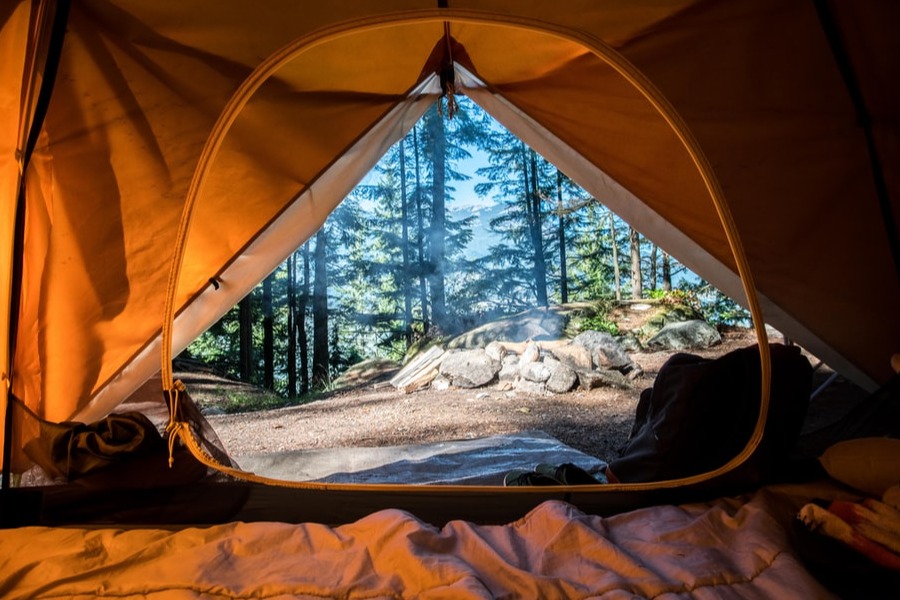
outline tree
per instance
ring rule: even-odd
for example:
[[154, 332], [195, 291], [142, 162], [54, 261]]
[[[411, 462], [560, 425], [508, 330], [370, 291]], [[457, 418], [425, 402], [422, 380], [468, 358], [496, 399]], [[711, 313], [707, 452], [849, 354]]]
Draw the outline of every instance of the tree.
[[618, 243], [616, 238], [615, 217], [614, 213], [610, 209], [609, 213], [612, 251], [612, 260], [614, 268], [615, 297], [617, 301], [621, 301], [621, 278], [618, 253]]
[[533, 303], [547, 305], [547, 253], [553, 249], [545, 244], [545, 237], [543, 199], [546, 195], [549, 164], [507, 131], [493, 130], [485, 138], [484, 147], [488, 154], [489, 166], [478, 169], [477, 173], [487, 180], [475, 186], [476, 193], [482, 196], [491, 196], [506, 205], [503, 213], [490, 221], [490, 228], [503, 238], [501, 243], [492, 247], [489, 265], [495, 273], [495, 293], [507, 300], [509, 308], [518, 307], [524, 308]]
[[297, 318], [296, 303], [296, 263], [298, 250], [290, 254], [286, 262], [287, 278], [287, 295], [286, 302], [287, 324], [286, 332], [288, 341], [287, 352], [287, 393], [290, 398], [298, 396], [297, 373], [297, 338], [295, 324]]
[[253, 372], [253, 320], [252, 297], [252, 291], [239, 301], [239, 376], [242, 381], [249, 382], [252, 380]]
[[415, 185], [414, 193], [416, 217], [417, 278], [419, 285], [419, 294], [422, 317], [423, 331], [427, 332], [430, 326], [429, 310], [426, 277], [427, 271], [425, 249], [424, 205], [421, 177], [421, 168], [420, 161], [421, 149], [419, 143], [419, 137], [417, 133], [418, 125], [412, 128], [412, 145], [414, 153]]
[[672, 271], [670, 258], [669, 254], [662, 250], [662, 255], [661, 259], [662, 263], [662, 287], [664, 291], [668, 292], [672, 291]]
[[629, 247], [631, 260], [631, 279], [632, 283], [631, 292], [632, 299], [641, 299], [643, 296], [643, 288], [641, 262], [640, 235], [634, 228], [631, 227], [629, 237], [630, 243]]
[[309, 364], [309, 350], [306, 324], [308, 303], [310, 294], [309, 284], [310, 278], [310, 261], [309, 242], [303, 245], [301, 252], [303, 263], [303, 277], [298, 309], [298, 317], [296, 321], [297, 341], [300, 353], [300, 394], [306, 394], [310, 389]]
[[[533, 270], [537, 303], [541, 306], [548, 306], [547, 285], [547, 268], [544, 254], [543, 231], [543, 213], [539, 183], [539, 177], [537, 155], [535, 151], [529, 148], [527, 152], [527, 160], [523, 160], [523, 168], [524, 186], [526, 190], [525, 204], [526, 208], [526, 216], [531, 237]], [[521, 144], [522, 149], [525, 150], [525, 145]]]
[[329, 360], [330, 358], [328, 333], [329, 327], [328, 300], [327, 238], [325, 225], [316, 234], [314, 257], [315, 274], [313, 294], [313, 343], [312, 384], [313, 388], [320, 388], [327, 384], [330, 378]]
[[556, 173], [557, 209], [557, 232], [559, 247], [560, 285], [560, 291], [561, 303], [565, 304], [568, 303], [568, 286], [567, 263], [566, 246], [567, 246], [565, 218], [563, 196], [563, 175], [557, 168]]
[[435, 325], [439, 331], [446, 331], [448, 327], [445, 290], [444, 284], [446, 222], [446, 136], [443, 116], [436, 110], [430, 110], [425, 116], [424, 120], [431, 144], [432, 198], [431, 220], [428, 237], [428, 267], [432, 317]]
[[275, 386], [274, 379], [274, 321], [272, 292], [273, 282], [275, 276], [274, 272], [263, 280], [263, 387], [269, 390], [273, 390]]
[[412, 273], [410, 256], [409, 215], [405, 147], [405, 138], [398, 142], [400, 170], [401, 220], [401, 240], [403, 261], [402, 278], [404, 305], [404, 332], [405, 344], [407, 349], [411, 346], [413, 333], [412, 296]]

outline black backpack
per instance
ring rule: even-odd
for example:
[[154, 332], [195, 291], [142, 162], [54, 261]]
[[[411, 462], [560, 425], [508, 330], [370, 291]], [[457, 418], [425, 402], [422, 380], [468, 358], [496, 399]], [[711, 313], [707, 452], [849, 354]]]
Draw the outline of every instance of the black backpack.
[[[740, 453], [750, 439], [759, 415], [760, 395], [760, 359], [758, 346], [754, 345], [727, 354], [714, 360], [684, 353], [674, 355], [662, 366], [652, 388], [643, 390], [636, 411], [635, 422], [629, 439], [620, 450], [620, 456], [609, 463], [608, 474], [612, 480], [627, 483], [658, 481], [702, 474], [722, 466]], [[812, 367], [798, 347], [771, 343], [772, 380], [769, 410], [763, 438], [753, 455], [731, 475], [739, 477], [741, 483], [762, 483], [787, 462], [806, 417], [812, 385]]]

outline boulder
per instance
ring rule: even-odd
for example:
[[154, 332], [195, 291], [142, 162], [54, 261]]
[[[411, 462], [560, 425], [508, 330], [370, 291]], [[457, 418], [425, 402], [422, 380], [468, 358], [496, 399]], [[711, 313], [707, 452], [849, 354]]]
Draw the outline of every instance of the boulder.
[[577, 383], [578, 377], [574, 369], [561, 362], [554, 362], [556, 363], [548, 366], [551, 373], [545, 385], [547, 390], [554, 393], [565, 393], [571, 390]]
[[514, 386], [515, 390], [525, 393], [532, 394], [546, 394], [546, 388], [544, 383], [534, 382], [521, 378], [516, 381]]
[[453, 351], [446, 354], [440, 366], [440, 373], [449, 379], [454, 387], [469, 388], [479, 387], [491, 382], [500, 370], [500, 362], [490, 358], [483, 349]]
[[640, 339], [647, 339], [653, 337], [667, 325], [674, 323], [695, 320], [702, 320], [702, 315], [695, 309], [685, 304], [655, 303], [652, 308], [654, 313], [636, 333]]
[[622, 373], [612, 370], [599, 369], [597, 370], [575, 370], [580, 388], [584, 390], [590, 390], [600, 386], [617, 387], [623, 389], [629, 389], [632, 387], [627, 379]]
[[550, 378], [551, 372], [550, 368], [542, 361], [540, 362], [524, 362], [519, 365], [519, 375], [524, 379], [533, 382], [541, 383], [545, 382]]
[[632, 332], [626, 332], [615, 337], [615, 339], [623, 349], [626, 352], [644, 352], [644, 347], [637, 335]]
[[485, 324], [453, 339], [449, 342], [447, 347], [451, 349], [484, 347], [492, 341], [501, 341], [520, 342], [528, 340], [553, 340], [561, 337], [567, 318], [563, 307], [540, 307]]
[[573, 344], [581, 345], [589, 350], [595, 367], [628, 371], [634, 367], [634, 363], [614, 337], [608, 333], [589, 330], [579, 334], [572, 340]]
[[[498, 378], [501, 384], [514, 382], [519, 376], [519, 357], [516, 355], [506, 355], [502, 361], [500, 370], [498, 374]], [[509, 389], [505, 386], [500, 386], [505, 389]]]
[[552, 353], [558, 360], [573, 368], [590, 369], [593, 367], [593, 360], [590, 352], [584, 345], [570, 343], [565, 345], [553, 348]]
[[541, 351], [538, 345], [533, 343], [528, 343], [520, 356], [520, 363], [527, 363], [540, 361], [541, 356]]
[[679, 351], [687, 349], [695, 349], [708, 348], [721, 342], [721, 336], [713, 326], [702, 320], [691, 320], [680, 322], [670, 323], [663, 327], [657, 334], [647, 341], [647, 347], [652, 350]]
[[484, 349], [487, 355], [494, 360], [498, 361], [498, 362], [502, 361], [507, 354], [507, 349], [500, 343], [495, 341], [489, 343]]

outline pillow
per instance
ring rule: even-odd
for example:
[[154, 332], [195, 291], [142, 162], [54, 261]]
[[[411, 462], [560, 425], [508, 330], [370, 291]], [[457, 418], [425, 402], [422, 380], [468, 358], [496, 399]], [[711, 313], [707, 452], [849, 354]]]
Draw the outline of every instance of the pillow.
[[822, 466], [831, 477], [838, 481], [874, 497], [881, 498], [886, 490], [900, 481], [900, 439], [884, 438], [861, 438], [842, 441], [833, 445], [826, 450], [819, 459]]

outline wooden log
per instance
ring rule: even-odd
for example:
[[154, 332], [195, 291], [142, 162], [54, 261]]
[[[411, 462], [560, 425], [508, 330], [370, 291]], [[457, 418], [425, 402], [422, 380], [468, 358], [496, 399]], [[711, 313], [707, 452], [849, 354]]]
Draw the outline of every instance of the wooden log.
[[417, 356], [389, 381], [394, 387], [408, 393], [426, 385], [437, 376], [439, 363], [443, 358], [445, 352], [440, 346], [433, 346]]

